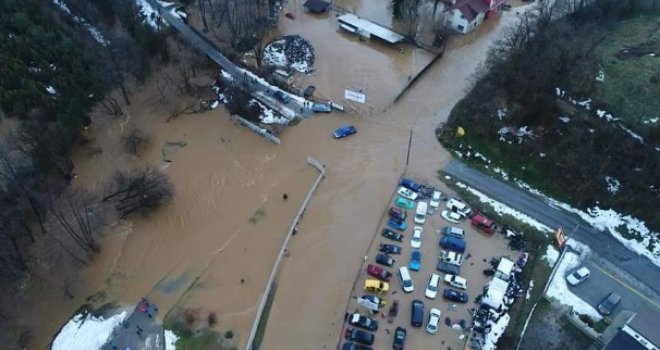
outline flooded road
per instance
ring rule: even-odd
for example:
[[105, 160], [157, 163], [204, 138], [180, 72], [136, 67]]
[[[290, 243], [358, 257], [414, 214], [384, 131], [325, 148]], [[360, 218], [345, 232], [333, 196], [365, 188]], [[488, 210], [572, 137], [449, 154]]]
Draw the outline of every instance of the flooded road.
[[[95, 141], [73, 154], [77, 175], [74, 187], [101, 191], [115, 169], [149, 164], [164, 169], [176, 187], [174, 200], [149, 217], [114, 224], [106, 230], [102, 252], [82, 274], [76, 297], [71, 301], [35, 283], [24, 308], [24, 318], [36, 328], [30, 349], [44, 349], [54, 333], [91, 294], [102, 300], [131, 305], [145, 295], [159, 304], [163, 316], [175, 309], [191, 308], [199, 310], [196, 324], [201, 327], [209, 313], [215, 312], [219, 321], [214, 330], [234, 330], [239, 348], [243, 348], [265, 283], [283, 238], [307, 190], [318, 173], [305, 163], [309, 154], [327, 165], [327, 174], [309, 206], [284, 262], [264, 341], [264, 349], [312, 349], [335, 346], [339, 321], [357, 268], [387, 204], [392, 186], [405, 169], [409, 136], [412, 130], [413, 138], [408, 171], [436, 184], [436, 172], [450, 156], [435, 140], [434, 128], [446, 119], [451, 108], [463, 95], [470, 75], [485, 56], [488, 46], [502, 27], [497, 17], [486, 23], [475, 33], [454, 41], [443, 56], [396, 106], [390, 103], [409, 78], [431, 60], [430, 53], [405, 45], [403, 54], [375, 42], [363, 42], [338, 30], [332, 18], [301, 13], [300, 0], [292, 0], [284, 10], [296, 13], [296, 21], [282, 19], [280, 34], [300, 33], [316, 47], [316, 73], [304, 78], [303, 84], [316, 84], [319, 97], [343, 101], [344, 88], [362, 89], [368, 96], [366, 105], [348, 105], [346, 114], [333, 114], [306, 120], [280, 134], [284, 144], [276, 146], [229, 121], [223, 109], [183, 116], [167, 124], [165, 120], [177, 107], [160, 106], [154, 86], [138, 93], [126, 116], [116, 120], [105, 117], [95, 118], [89, 134]], [[120, 148], [120, 136], [135, 125], [151, 136], [150, 145], [139, 159], [128, 155]], [[340, 141], [330, 138], [331, 131], [349, 122], [358, 128], [358, 135]], [[365, 0], [350, 2], [359, 15], [363, 11], [377, 18], [386, 14]], [[168, 149], [173, 163], [162, 162], [163, 146], [169, 142], [185, 146]]]

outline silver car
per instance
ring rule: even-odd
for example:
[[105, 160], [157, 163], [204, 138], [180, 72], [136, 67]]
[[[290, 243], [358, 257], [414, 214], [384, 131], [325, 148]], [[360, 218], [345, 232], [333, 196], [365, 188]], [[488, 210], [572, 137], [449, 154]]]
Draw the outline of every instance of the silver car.
[[590, 275], [590, 270], [586, 267], [582, 267], [565, 277], [567, 281], [570, 285], [575, 286], [581, 283], [587, 279]]

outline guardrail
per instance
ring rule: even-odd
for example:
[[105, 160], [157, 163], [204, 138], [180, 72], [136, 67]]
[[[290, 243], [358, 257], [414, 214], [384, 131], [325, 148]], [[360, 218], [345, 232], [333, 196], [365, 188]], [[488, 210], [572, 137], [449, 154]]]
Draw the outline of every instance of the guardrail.
[[276, 144], [281, 144], [281, 140], [272, 134], [266, 129], [262, 128], [251, 122], [237, 115], [233, 115], [229, 118], [234, 121], [246, 127], [261, 136]]
[[309, 190], [297, 214], [294, 218], [287, 234], [283, 242], [282, 246], [274, 263], [265, 289], [260, 301], [252, 328], [250, 332], [246, 346], [246, 350], [252, 350], [254, 340], [266, 303], [282, 261], [286, 249], [287, 249], [290, 239], [298, 224], [311, 198], [321, 181], [325, 176], [325, 166], [314, 158], [308, 157], [307, 163], [319, 171], [319, 175], [314, 183]]

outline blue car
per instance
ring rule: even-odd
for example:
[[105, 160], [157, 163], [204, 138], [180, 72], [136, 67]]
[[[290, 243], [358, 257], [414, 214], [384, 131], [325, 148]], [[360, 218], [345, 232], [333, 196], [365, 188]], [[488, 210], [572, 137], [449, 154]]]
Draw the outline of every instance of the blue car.
[[421, 186], [411, 179], [403, 178], [400, 183], [400, 185], [409, 189], [415, 192], [419, 192], [421, 190]]
[[407, 224], [405, 222], [395, 218], [390, 218], [388, 221], [388, 226], [398, 230], [403, 231], [407, 228]]
[[409, 265], [409, 269], [413, 271], [419, 271], [421, 268], [422, 253], [417, 250], [414, 250], [411, 255], [411, 259]]
[[338, 139], [346, 137], [355, 134], [357, 131], [355, 127], [351, 125], [347, 126], [344, 126], [334, 131], [333, 136], [336, 139]]

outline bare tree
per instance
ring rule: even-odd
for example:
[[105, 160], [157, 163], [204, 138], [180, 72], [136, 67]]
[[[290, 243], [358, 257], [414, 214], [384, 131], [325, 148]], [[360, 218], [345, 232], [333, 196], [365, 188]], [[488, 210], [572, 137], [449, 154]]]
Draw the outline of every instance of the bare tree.
[[151, 167], [132, 170], [129, 173], [120, 171], [116, 173], [110, 185], [109, 194], [102, 199], [103, 202], [112, 202], [116, 211], [122, 219], [134, 214], [145, 215], [154, 210], [171, 199], [173, 196], [173, 186], [167, 175]]
[[147, 136], [143, 134], [140, 130], [136, 128], [132, 128], [128, 133], [122, 137], [122, 143], [126, 151], [132, 154], [137, 156], [144, 148], [148, 144], [149, 140]]

